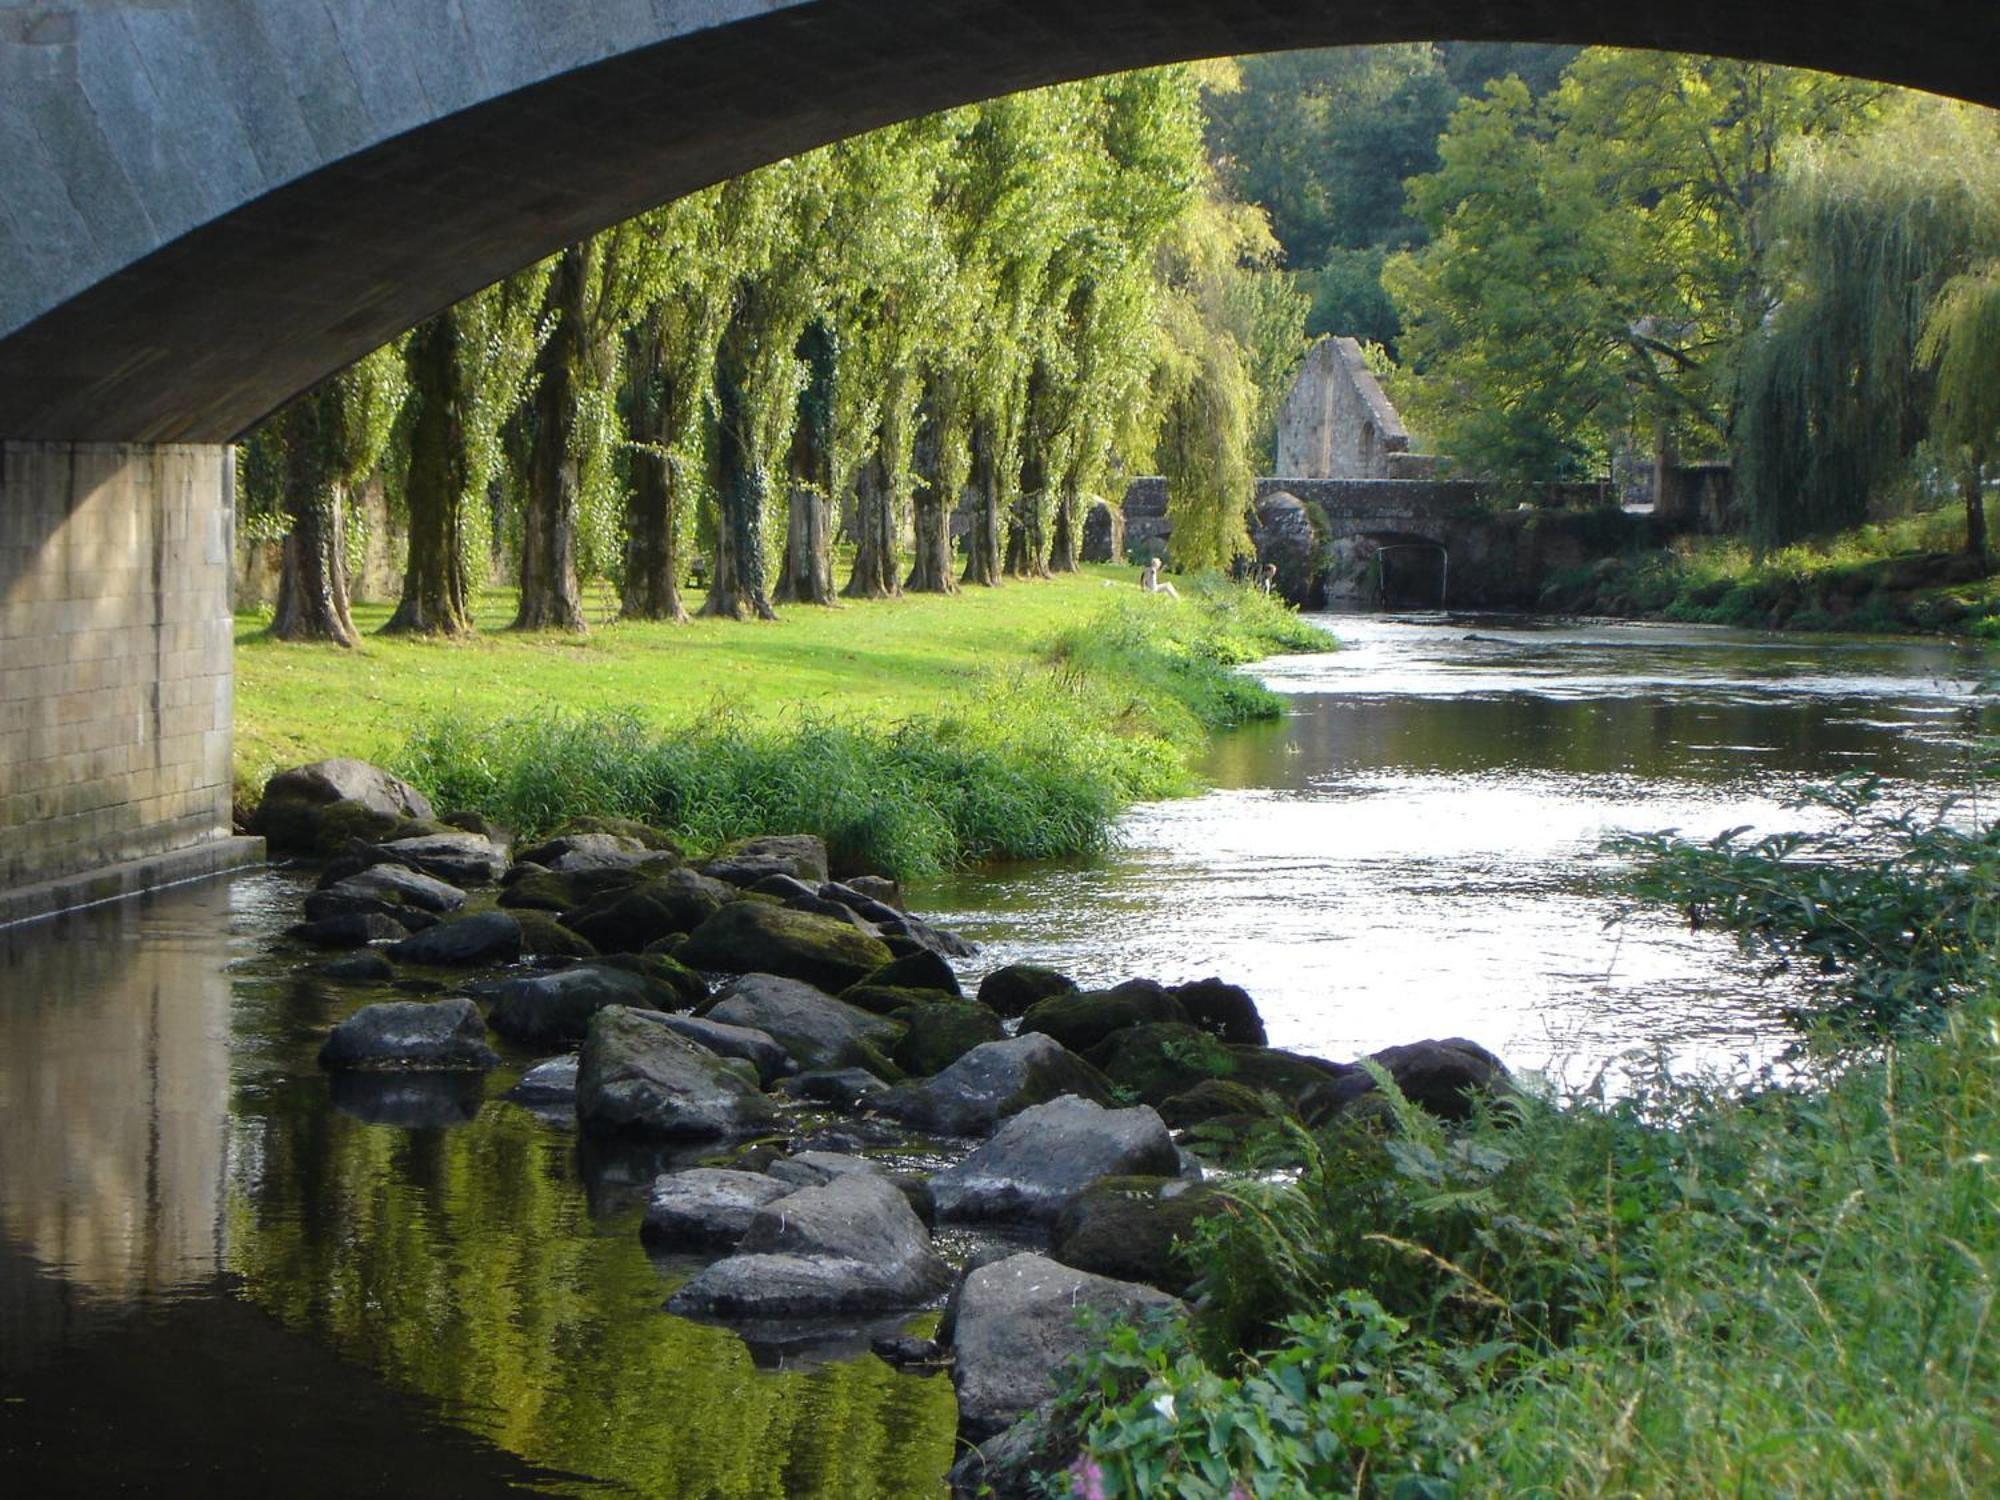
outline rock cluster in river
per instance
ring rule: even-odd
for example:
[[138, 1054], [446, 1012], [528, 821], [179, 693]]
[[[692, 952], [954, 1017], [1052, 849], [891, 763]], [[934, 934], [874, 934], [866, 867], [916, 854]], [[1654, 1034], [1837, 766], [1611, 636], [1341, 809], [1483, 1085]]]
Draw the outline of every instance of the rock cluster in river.
[[[333, 1028], [321, 1053], [337, 1106], [374, 1123], [449, 1126], [478, 1112], [483, 1072], [500, 1064], [486, 1032], [534, 1057], [511, 1097], [598, 1140], [696, 1144], [724, 1154], [653, 1179], [640, 1232], [656, 1250], [706, 1262], [670, 1298], [673, 1311], [744, 1327], [862, 1321], [894, 1357], [952, 1366], [964, 1432], [994, 1464], [1021, 1447], [1008, 1425], [1051, 1395], [1054, 1369], [1082, 1347], [1076, 1308], [1120, 1315], [1177, 1308], [1190, 1276], [1179, 1247], [1224, 1200], [1197, 1160], [1285, 1116], [1315, 1126], [1343, 1114], [1381, 1113], [1369, 1070], [1271, 1047], [1252, 997], [1217, 978], [1168, 987], [1144, 978], [1097, 990], [1031, 964], [996, 968], [968, 999], [951, 962], [972, 946], [900, 910], [892, 882], [833, 879], [824, 844], [808, 834], [745, 839], [695, 863], [659, 831], [616, 820], [582, 819], [525, 849], [474, 817], [437, 818], [415, 790], [360, 762], [324, 762], [276, 777], [255, 821], [282, 847], [326, 862], [291, 937], [314, 952], [319, 977], [346, 986], [441, 995], [364, 1003]], [[1413, 1104], [1450, 1119], [1511, 1088], [1499, 1059], [1468, 1040], [1390, 1047], [1373, 1058]], [[999, 1228], [1018, 1251], [958, 1275], [932, 1244], [932, 1223]], [[935, 1345], [888, 1331], [953, 1291]]]

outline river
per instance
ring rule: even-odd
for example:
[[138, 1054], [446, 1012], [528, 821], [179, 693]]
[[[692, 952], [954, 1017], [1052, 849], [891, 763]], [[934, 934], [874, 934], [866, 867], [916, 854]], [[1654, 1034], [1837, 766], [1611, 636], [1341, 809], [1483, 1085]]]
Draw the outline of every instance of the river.
[[[271, 939], [296, 913], [300, 877], [264, 871], [0, 934], [0, 1477], [22, 1495], [260, 1493], [486, 1495], [527, 1491], [672, 1497], [903, 1496], [937, 1493], [953, 1447], [949, 1384], [860, 1359], [802, 1359], [660, 1311], [675, 1266], [650, 1260], [635, 1230], [653, 1160], [579, 1147], [569, 1129], [503, 1100], [525, 1054], [421, 1126], [392, 1093], [332, 1091], [312, 1060], [325, 1028], [354, 1005]], [[1783, 805], [1804, 786], [1848, 770], [1878, 773], [1914, 797], [1967, 788], [1981, 718], [1979, 652], [1944, 644], [1776, 637], [1698, 629], [1350, 616], [1323, 621], [1345, 649], [1263, 664], [1289, 712], [1217, 745], [1205, 796], [1133, 810], [1115, 853], [1090, 865], [983, 871], [913, 890], [915, 905], [986, 944], [967, 976], [1018, 957], [1054, 965], [1086, 982], [1222, 975], [1258, 998], [1275, 1043], [1344, 1058], [1396, 1041], [1458, 1033], [1486, 1043], [1520, 1070], [1575, 1084], [1635, 1049], [1684, 1067], [1742, 1071], [1782, 1047], [1784, 988], [1749, 971], [1722, 934], [1688, 932], [1672, 913], [1642, 912], [1611, 928], [1602, 835], [1613, 829], [1798, 824]]]

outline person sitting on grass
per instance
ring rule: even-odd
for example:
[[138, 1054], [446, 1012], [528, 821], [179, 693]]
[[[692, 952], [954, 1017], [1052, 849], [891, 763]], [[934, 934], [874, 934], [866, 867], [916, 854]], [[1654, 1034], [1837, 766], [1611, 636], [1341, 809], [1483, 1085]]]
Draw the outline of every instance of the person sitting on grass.
[[1158, 556], [1152, 558], [1142, 572], [1138, 583], [1142, 591], [1151, 594], [1163, 594], [1178, 601], [1178, 592], [1171, 583], [1161, 581], [1159, 577], [1162, 561]]

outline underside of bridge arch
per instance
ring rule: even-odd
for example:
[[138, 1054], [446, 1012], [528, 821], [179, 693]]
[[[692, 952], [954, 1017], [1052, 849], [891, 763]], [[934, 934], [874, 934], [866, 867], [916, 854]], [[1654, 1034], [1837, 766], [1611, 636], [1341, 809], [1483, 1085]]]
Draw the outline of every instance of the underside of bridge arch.
[[478, 0], [385, 6], [338, 0], [5, 0], [0, 16], [0, 435], [9, 439], [226, 442], [291, 395], [456, 299], [611, 222], [741, 171], [882, 124], [1025, 87], [1170, 60], [1308, 46], [1442, 38], [1572, 41], [1715, 52], [1849, 72], [1999, 102], [1992, 9], [1951, 0], [1773, 0], [1763, 5], [1687, 0], [1411, 0], [1392, 5], [1300, 0], [701, 0], [596, 0], [585, 6]]

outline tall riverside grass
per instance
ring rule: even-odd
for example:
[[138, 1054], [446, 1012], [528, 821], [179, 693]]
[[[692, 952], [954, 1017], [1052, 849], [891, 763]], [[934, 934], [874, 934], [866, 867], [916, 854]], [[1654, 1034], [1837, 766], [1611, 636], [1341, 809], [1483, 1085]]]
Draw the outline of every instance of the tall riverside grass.
[[473, 809], [530, 836], [578, 815], [621, 816], [652, 823], [703, 850], [751, 833], [805, 831], [824, 836], [835, 864], [909, 878], [981, 861], [1087, 855], [1105, 848], [1118, 813], [1134, 801], [1190, 790], [1190, 761], [1213, 729], [1279, 712], [1280, 701], [1232, 664], [1291, 647], [1329, 648], [1329, 639], [1277, 605], [1219, 585], [1183, 602], [1124, 598], [1085, 623], [1065, 629], [1054, 645], [932, 711], [885, 725], [815, 711], [776, 721], [723, 707], [660, 727], [633, 710], [587, 715], [551, 711], [487, 721], [442, 714], [422, 723], [393, 764], [442, 807]]
[[[1631, 1096], [1525, 1108], [1453, 1136], [1403, 1110], [1397, 1133], [1310, 1160], [1296, 1184], [1238, 1189], [1240, 1211], [1214, 1225], [1201, 1251], [1209, 1286], [1194, 1326], [1122, 1332], [1074, 1384], [1062, 1420], [1083, 1477], [1110, 1496], [1463, 1495], [1982, 1495], [2000, 1492], [2000, 1341], [1993, 1308], [2000, 1271], [2000, 1002], [1990, 992], [1951, 1016], [1936, 1039], [1885, 1046], [1862, 1061], [1823, 1054], [1794, 1085], [1740, 1095], [1656, 1077]], [[1374, 1204], [1358, 1217], [1354, 1152], [1374, 1151]], [[1071, 1476], [1053, 1475], [1050, 1493], [1072, 1493]]]

